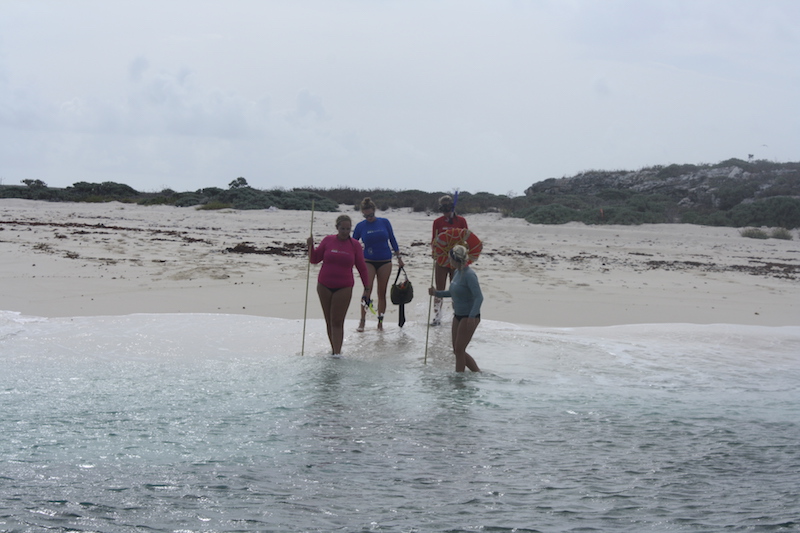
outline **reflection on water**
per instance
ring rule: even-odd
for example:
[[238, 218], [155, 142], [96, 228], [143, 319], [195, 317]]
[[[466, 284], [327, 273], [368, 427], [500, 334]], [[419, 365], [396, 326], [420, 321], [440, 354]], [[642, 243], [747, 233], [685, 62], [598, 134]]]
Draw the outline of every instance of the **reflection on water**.
[[0, 316], [0, 459], [0, 530], [197, 531], [350, 531], [571, 530], [583, 528], [620, 531], [797, 529], [799, 445], [800, 328], [757, 328], [674, 325], [562, 330], [523, 327], [484, 321], [474, 341], [474, 354], [486, 372], [455, 375], [447, 328], [432, 331], [427, 364], [423, 365], [425, 328], [413, 323], [381, 333], [347, 334], [344, 360], [329, 359], [322, 325], [313, 323], [305, 357], [299, 355], [301, 323], [283, 320], [213, 315], [175, 315], [35, 320], [8, 314]]

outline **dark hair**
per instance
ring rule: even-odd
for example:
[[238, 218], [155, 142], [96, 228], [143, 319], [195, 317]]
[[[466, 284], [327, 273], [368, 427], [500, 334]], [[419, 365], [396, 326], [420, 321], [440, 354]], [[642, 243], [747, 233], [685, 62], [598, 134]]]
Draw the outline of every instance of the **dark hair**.
[[342, 214], [337, 217], [335, 226], [338, 230], [338, 228], [341, 222], [346, 221], [350, 222], [352, 226], [352, 221], [350, 217], [346, 214]]

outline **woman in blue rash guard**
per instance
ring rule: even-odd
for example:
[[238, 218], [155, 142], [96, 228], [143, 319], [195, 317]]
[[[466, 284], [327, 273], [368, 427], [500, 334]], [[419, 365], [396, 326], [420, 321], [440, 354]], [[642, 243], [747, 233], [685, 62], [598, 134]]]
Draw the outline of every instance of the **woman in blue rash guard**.
[[[391, 224], [388, 219], [375, 216], [376, 206], [369, 196], [362, 200], [360, 207], [364, 220], [357, 224], [352, 237], [364, 243], [364, 255], [367, 265], [370, 288], [374, 287], [374, 281], [377, 277], [378, 312], [378, 329], [383, 330], [383, 320], [387, 305], [386, 298], [387, 289], [392, 269], [392, 251], [398, 260], [398, 267], [404, 266], [399, 249]], [[360, 322], [357, 331], [364, 331], [366, 314], [366, 307], [362, 305]]]

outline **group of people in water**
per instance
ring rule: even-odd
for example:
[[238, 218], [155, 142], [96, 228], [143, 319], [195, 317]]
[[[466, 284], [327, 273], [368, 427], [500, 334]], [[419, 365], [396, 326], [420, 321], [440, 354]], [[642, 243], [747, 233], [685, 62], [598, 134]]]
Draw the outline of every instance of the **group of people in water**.
[[[316, 247], [313, 236], [307, 239], [309, 260], [312, 264], [323, 263], [318, 275], [317, 291], [322, 308], [333, 357], [340, 357], [344, 336], [344, 324], [355, 284], [353, 268], [357, 270], [363, 285], [361, 312], [357, 331], [364, 331], [367, 310], [372, 308], [372, 291], [377, 281], [377, 309], [378, 329], [382, 330], [387, 303], [386, 295], [392, 268], [393, 254], [397, 259], [399, 269], [405, 266], [390, 221], [376, 215], [377, 206], [368, 196], [359, 204], [363, 219], [353, 230], [351, 217], [343, 213], [336, 220], [336, 234], [325, 236]], [[454, 245], [448, 252], [449, 265], [434, 264], [434, 284], [427, 292], [434, 297], [434, 316], [430, 326], [441, 325], [443, 298], [451, 298], [453, 303], [452, 344], [456, 360], [456, 372], [462, 372], [467, 368], [474, 372], [480, 371], [475, 361], [467, 352], [467, 347], [480, 321], [480, 309], [483, 299], [477, 275], [469, 266], [468, 250], [463, 245]], [[466, 220], [455, 213], [455, 202], [450, 195], [439, 198], [439, 211], [443, 214], [433, 221], [432, 247], [441, 233], [449, 228], [467, 228]], [[451, 285], [446, 291], [447, 280]]]

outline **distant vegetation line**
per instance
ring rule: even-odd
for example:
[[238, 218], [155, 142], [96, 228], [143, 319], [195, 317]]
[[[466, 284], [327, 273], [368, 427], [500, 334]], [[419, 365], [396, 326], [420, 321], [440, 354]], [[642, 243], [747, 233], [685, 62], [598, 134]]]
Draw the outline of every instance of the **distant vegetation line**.
[[[686, 223], [719, 226], [800, 228], [800, 162], [779, 163], [761, 160], [749, 161], [730, 159], [714, 165], [682, 165], [656, 166], [634, 171], [587, 171], [572, 177], [552, 178], [532, 184], [522, 196], [497, 195], [486, 192], [472, 193], [465, 191], [459, 193], [457, 210], [462, 214], [496, 212], [508, 216], [524, 218], [533, 224], [559, 224], [575, 221], [592, 224]], [[352, 205], [355, 210], [363, 197], [370, 196], [382, 211], [391, 208], [410, 208], [417, 212], [435, 211], [438, 199], [445, 191], [431, 192], [408, 190], [336, 188], [332, 189], [302, 188], [262, 190], [250, 187], [245, 178], [239, 177], [230, 182], [227, 189], [208, 187], [189, 192], [178, 192], [168, 189], [153, 193], [137, 191], [128, 185], [112, 182], [94, 183], [78, 182], [67, 188], [52, 188], [40, 180], [26, 179], [19, 185], [0, 185], [0, 198], [18, 198], [53, 201], [92, 202], [116, 201], [149, 205], [196, 206], [201, 209], [266, 209], [272, 206], [281, 209], [308, 210], [314, 200], [316, 210], [332, 212], [341, 204]]]

